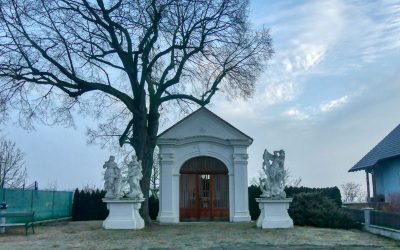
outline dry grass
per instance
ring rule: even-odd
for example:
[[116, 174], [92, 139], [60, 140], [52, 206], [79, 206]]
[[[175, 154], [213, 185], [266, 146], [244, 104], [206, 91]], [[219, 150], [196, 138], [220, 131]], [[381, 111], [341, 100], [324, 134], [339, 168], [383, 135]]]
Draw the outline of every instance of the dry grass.
[[100, 220], [89, 222], [63, 222], [35, 227], [37, 234], [30, 234], [26, 237], [23, 229], [16, 229], [8, 230], [6, 234], [0, 234], [0, 249], [117, 249], [250, 249], [344, 249], [398, 249], [400, 244], [396, 241], [355, 230], [338, 230], [307, 227], [297, 227], [290, 229], [261, 230], [256, 228], [254, 223], [186, 223], [175, 225], [154, 225], [138, 231], [130, 230], [106, 230], [102, 229]]

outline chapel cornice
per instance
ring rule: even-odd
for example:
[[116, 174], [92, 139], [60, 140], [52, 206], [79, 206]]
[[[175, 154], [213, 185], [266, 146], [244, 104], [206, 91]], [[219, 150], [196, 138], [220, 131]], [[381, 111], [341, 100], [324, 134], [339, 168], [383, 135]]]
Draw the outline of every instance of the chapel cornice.
[[193, 143], [206, 142], [219, 144], [229, 146], [245, 146], [247, 147], [252, 144], [252, 140], [248, 139], [223, 139], [211, 136], [207, 136], [206, 135], [202, 136], [195, 136], [183, 138], [175, 139], [158, 138], [157, 141], [157, 145], [162, 146], [164, 145], [177, 146]]

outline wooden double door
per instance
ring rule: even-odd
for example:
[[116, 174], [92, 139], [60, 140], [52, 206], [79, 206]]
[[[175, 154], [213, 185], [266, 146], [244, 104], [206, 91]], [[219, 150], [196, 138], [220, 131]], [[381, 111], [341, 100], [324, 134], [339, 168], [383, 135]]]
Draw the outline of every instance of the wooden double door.
[[180, 221], [229, 221], [229, 181], [226, 166], [220, 161], [211, 157], [197, 157], [191, 159], [185, 163], [181, 169], [180, 174]]

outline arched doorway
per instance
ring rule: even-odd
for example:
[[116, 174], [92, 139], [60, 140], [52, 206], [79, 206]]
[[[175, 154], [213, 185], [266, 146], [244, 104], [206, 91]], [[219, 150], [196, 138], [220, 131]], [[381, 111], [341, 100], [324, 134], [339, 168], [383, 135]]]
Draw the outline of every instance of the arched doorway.
[[205, 156], [199, 156], [191, 159], [185, 162], [180, 170], [180, 221], [229, 221], [229, 189], [228, 170], [224, 163], [217, 159]]

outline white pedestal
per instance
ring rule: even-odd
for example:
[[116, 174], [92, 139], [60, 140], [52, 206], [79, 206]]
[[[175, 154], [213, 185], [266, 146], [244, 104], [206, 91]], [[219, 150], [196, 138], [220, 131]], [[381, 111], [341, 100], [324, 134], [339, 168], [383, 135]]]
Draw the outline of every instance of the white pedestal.
[[144, 221], [140, 215], [139, 210], [144, 199], [127, 199], [123, 198], [119, 199], [108, 199], [104, 198], [103, 202], [107, 203], [107, 209], [109, 210], [109, 214], [107, 218], [103, 222], [103, 228], [108, 229], [140, 229], [144, 228]]
[[293, 228], [293, 221], [290, 217], [287, 210], [288, 210], [290, 202], [292, 202], [292, 199], [285, 199], [275, 200], [264, 198], [256, 198], [256, 200], [259, 204], [259, 207], [261, 211], [259, 218], [257, 220], [257, 227], [265, 229], [266, 228]]

